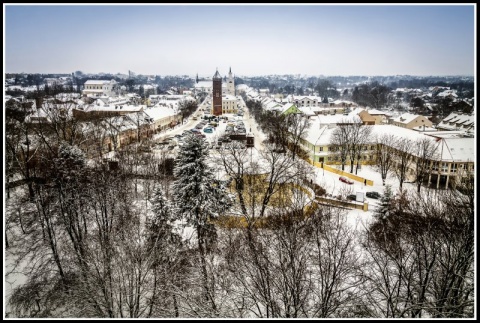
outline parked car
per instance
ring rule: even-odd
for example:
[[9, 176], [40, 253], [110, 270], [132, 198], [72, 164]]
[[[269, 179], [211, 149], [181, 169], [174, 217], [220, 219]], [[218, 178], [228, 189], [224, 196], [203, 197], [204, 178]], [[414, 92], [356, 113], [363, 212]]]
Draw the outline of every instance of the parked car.
[[370, 191], [372, 192], [367, 192], [366, 195], [367, 197], [375, 199], [379, 199], [381, 196], [378, 192], [374, 191]]
[[347, 200], [350, 200], [355, 201], [356, 199], [356, 195], [355, 194], [351, 194], [347, 196]]
[[342, 182], [350, 185], [354, 183], [353, 181], [343, 176], [342, 176], [338, 179]]
[[208, 127], [203, 130], [205, 133], [213, 133], [213, 129]]

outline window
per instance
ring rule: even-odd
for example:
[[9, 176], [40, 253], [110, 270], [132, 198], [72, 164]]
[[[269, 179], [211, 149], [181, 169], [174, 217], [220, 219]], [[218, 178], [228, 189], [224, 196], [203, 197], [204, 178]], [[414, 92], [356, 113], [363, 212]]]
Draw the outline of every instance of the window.
[[441, 166], [442, 167], [441, 170], [443, 172], [447, 172], [448, 170], [448, 163], [443, 162]]
[[454, 173], [457, 171], [457, 164], [455, 163], [453, 163], [450, 171]]
[[322, 152], [323, 152], [323, 147], [319, 147], [319, 151]]

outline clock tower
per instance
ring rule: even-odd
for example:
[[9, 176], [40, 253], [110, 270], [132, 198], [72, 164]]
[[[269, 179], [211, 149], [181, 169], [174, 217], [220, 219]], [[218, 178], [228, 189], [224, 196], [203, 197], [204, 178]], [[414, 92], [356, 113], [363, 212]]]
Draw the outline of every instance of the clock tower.
[[222, 115], [222, 78], [219, 73], [217, 68], [217, 70], [214, 76], [213, 75], [212, 100], [212, 114], [216, 116]]

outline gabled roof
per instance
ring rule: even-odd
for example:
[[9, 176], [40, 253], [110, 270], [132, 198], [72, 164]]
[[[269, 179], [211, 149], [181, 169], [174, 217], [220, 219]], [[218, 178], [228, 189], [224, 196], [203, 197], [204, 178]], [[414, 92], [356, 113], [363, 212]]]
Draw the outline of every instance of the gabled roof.
[[394, 119], [392, 120], [395, 122], [397, 122], [407, 124], [414, 120], [418, 117], [422, 117], [419, 115], [418, 115], [407, 113], [405, 113], [401, 115]]
[[358, 114], [360, 118], [361, 118], [363, 122], [374, 122], [377, 120], [374, 117], [369, 114], [366, 110], [363, 110], [358, 113]]
[[298, 109], [295, 104], [291, 103], [288, 103], [284, 104], [284, 105], [280, 107], [279, 111], [283, 114], [284, 113], [291, 108], [293, 107], [295, 108], [293, 109], [298, 111]]

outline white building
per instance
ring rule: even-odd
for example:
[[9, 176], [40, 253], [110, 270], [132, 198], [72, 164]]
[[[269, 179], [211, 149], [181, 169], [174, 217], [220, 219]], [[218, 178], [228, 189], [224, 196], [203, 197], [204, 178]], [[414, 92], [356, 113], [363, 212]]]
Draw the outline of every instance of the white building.
[[226, 85], [227, 89], [227, 93], [226, 94], [233, 96], [235, 96], [235, 87], [234, 78], [231, 71], [231, 66], [229, 72], [229, 73]]
[[89, 80], [85, 82], [84, 87], [83, 94], [86, 95], [95, 95], [93, 96], [102, 95], [106, 95], [110, 96], [114, 95], [114, 91], [117, 85], [116, 81], [112, 79], [111, 81], [103, 80]]

